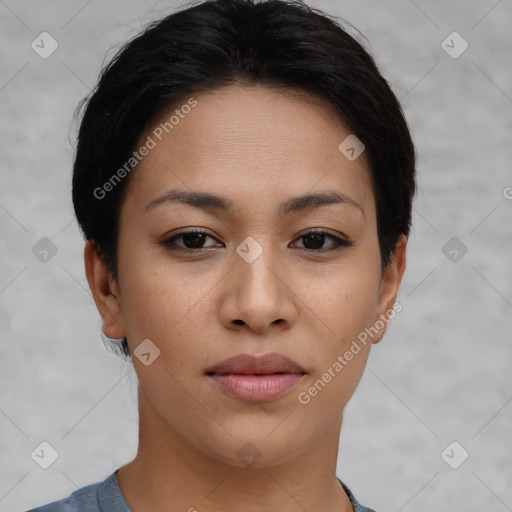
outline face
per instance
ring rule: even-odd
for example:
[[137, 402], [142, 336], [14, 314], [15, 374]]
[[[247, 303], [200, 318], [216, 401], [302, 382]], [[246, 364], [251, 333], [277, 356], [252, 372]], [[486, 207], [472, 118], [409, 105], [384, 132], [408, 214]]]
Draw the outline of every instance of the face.
[[[140, 139], [145, 144], [150, 136], [155, 145], [134, 169], [121, 210], [118, 249], [118, 280], [111, 286], [115, 297], [100, 286], [105, 271], [90, 250], [86, 254], [88, 278], [103, 319], [103, 331], [113, 338], [127, 337], [139, 383], [140, 414], [206, 454], [234, 466], [244, 465], [237, 452], [249, 442], [259, 449], [262, 467], [287, 460], [315, 443], [329, 427], [338, 422], [361, 377], [371, 344], [382, 339], [375, 324], [392, 310], [405, 264], [405, 238], [401, 237], [395, 256], [385, 273], [381, 273], [375, 201], [363, 154], [351, 161], [337, 148], [351, 132], [328, 104], [296, 91], [279, 92], [260, 86], [247, 87], [231, 86], [196, 96], [196, 106], [180, 110], [179, 121], [166, 133], [161, 127], [175, 111], [166, 112]], [[207, 371], [219, 362], [240, 354], [260, 355], [280, 353], [295, 362], [303, 371], [300, 377], [275, 384], [282, 392], [265, 396], [252, 393], [237, 397], [222, 390]], [[197, 196], [188, 199], [179, 192], [209, 194], [222, 198], [199, 201]], [[299, 199], [310, 194], [325, 194], [330, 200]], [[385, 331], [385, 321], [376, 325]]]

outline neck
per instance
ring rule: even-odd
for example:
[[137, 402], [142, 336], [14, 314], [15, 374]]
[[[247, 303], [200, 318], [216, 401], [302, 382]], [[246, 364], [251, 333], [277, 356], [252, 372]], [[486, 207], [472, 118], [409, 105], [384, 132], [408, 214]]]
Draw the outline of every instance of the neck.
[[235, 466], [224, 461], [186, 440], [177, 432], [156, 412], [139, 386], [139, 445], [136, 457], [118, 471], [117, 478], [120, 490], [132, 512], [206, 511], [213, 512], [240, 510], [247, 512], [266, 512], [272, 510], [295, 512], [327, 510], [338, 512], [352, 512], [353, 508], [345, 492], [336, 478], [336, 465], [342, 417], [326, 428], [325, 434], [303, 449], [294, 457], [285, 461], [268, 461], [261, 468], [259, 464]]

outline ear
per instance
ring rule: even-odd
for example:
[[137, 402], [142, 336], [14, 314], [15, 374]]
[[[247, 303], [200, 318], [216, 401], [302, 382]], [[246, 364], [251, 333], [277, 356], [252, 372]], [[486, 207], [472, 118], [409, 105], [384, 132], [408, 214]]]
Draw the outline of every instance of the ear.
[[379, 300], [377, 308], [377, 314], [374, 323], [380, 325], [384, 323], [383, 328], [371, 339], [372, 343], [378, 343], [382, 339], [387, 328], [389, 314], [394, 311], [393, 306], [394, 306], [406, 265], [406, 257], [407, 239], [404, 234], [401, 234], [398, 239], [388, 265], [383, 274], [380, 285]]
[[116, 282], [112, 278], [112, 274], [106, 268], [98, 252], [90, 242], [86, 241], [84, 251], [85, 273], [97, 308], [102, 318], [102, 327], [105, 334], [109, 337], [118, 339], [126, 336], [120, 305], [120, 293]]

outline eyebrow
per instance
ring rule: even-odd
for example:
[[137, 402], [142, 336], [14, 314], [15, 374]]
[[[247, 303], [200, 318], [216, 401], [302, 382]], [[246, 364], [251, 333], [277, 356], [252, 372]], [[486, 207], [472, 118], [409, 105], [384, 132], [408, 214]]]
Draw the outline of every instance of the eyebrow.
[[[186, 204], [207, 210], [215, 210], [227, 212], [232, 212], [234, 207], [234, 202], [224, 197], [205, 192], [191, 191], [184, 191], [175, 189], [171, 189], [155, 199], [148, 202], [143, 210], [148, 211], [160, 205], [176, 202]], [[280, 205], [281, 212], [285, 215], [298, 212], [335, 204], [345, 204], [357, 209], [362, 213], [363, 217], [366, 221], [365, 213], [362, 207], [353, 199], [348, 195], [335, 191], [328, 191], [319, 193], [312, 193], [301, 196], [294, 197], [287, 200]]]

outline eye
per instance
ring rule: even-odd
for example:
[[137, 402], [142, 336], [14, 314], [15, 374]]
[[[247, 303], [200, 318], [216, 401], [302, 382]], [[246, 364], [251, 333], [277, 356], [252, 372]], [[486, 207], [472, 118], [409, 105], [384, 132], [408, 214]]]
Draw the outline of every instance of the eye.
[[[194, 229], [189, 231], [183, 231], [163, 240], [162, 243], [170, 250], [183, 252], [188, 254], [201, 252], [201, 250], [213, 247], [216, 245], [204, 246], [206, 239], [216, 240], [213, 236], [209, 235], [206, 231]], [[354, 243], [321, 230], [310, 230], [300, 236], [297, 240], [303, 240], [303, 247], [298, 249], [314, 252], [324, 252], [339, 249], [346, 247], [353, 246]], [[327, 248], [323, 247], [327, 238], [333, 241]], [[177, 241], [181, 241], [182, 245], [178, 244]]]
[[[215, 239], [205, 231], [195, 229], [193, 230], [180, 232], [170, 238], [163, 240], [163, 244], [167, 246], [171, 250], [181, 251], [187, 253], [196, 253], [202, 249], [212, 247], [212, 246], [203, 247], [206, 238]], [[176, 240], [178, 240], [182, 239], [184, 246], [176, 244]]]
[[[325, 231], [319, 230], [311, 230], [299, 236], [298, 240], [304, 239], [303, 245], [305, 250], [316, 252], [325, 252], [355, 245], [350, 241], [333, 235]], [[327, 238], [333, 240], [332, 244], [326, 248], [322, 248]]]

